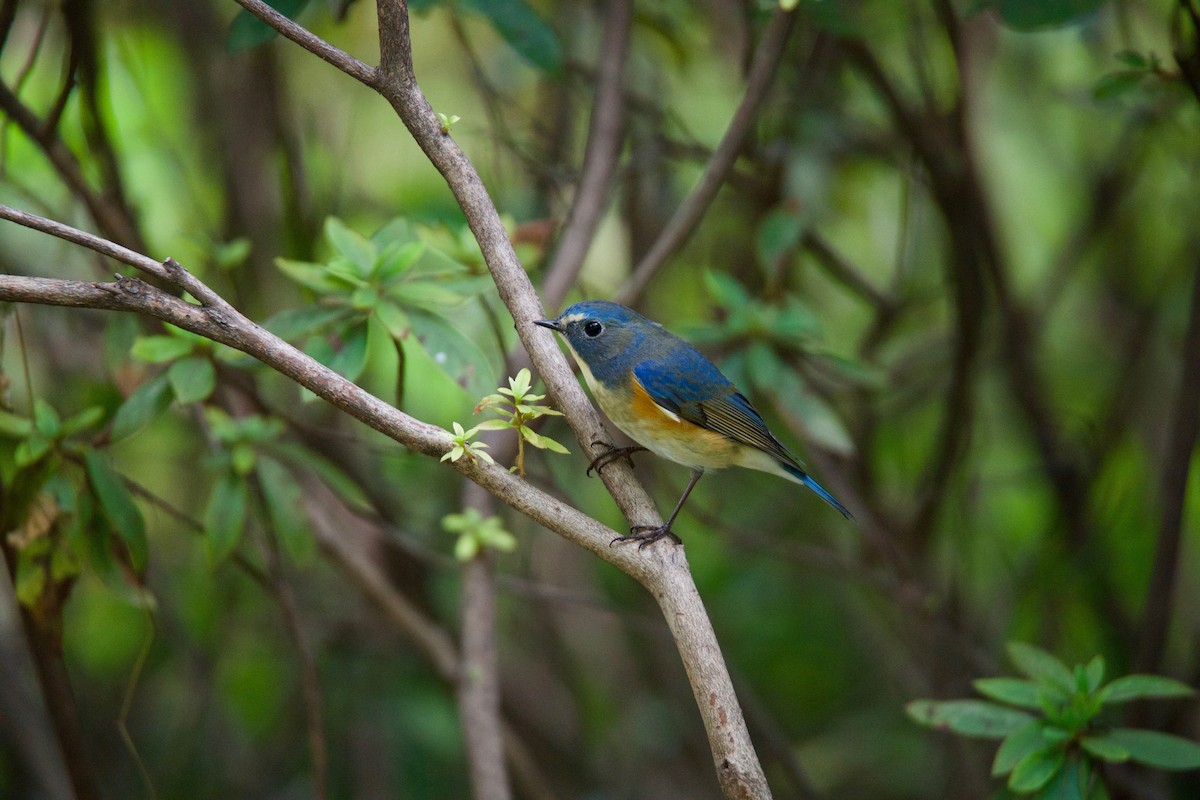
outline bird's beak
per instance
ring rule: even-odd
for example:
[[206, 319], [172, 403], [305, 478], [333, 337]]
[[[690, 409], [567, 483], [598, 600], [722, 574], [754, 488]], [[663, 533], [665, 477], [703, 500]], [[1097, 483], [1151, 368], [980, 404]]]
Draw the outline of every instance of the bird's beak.
[[559, 323], [554, 320], [533, 320], [534, 324], [560, 333], [564, 333], [564, 328]]

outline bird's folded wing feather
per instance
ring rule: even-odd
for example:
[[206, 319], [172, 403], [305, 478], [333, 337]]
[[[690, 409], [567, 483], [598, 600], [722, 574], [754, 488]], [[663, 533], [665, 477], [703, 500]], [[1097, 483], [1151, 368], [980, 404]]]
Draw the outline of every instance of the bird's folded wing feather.
[[798, 459], [772, 435], [754, 406], [706, 359], [696, 351], [697, 362], [680, 366], [668, 371], [647, 362], [634, 367], [634, 376], [655, 403], [681, 418], [746, 445], [756, 448], [786, 463], [802, 466]]

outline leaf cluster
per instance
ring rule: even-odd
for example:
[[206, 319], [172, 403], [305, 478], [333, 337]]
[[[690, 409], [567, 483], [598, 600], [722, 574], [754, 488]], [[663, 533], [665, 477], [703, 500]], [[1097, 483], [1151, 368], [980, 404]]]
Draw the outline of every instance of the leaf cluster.
[[459, 561], [465, 562], [471, 560], [485, 548], [490, 548], [509, 553], [516, 548], [516, 538], [504, 528], [503, 523], [498, 516], [483, 517], [476, 508], [469, 508], [461, 513], [447, 514], [442, 521], [442, 526], [445, 531], [458, 535], [454, 550], [455, 556]]
[[518, 451], [515, 469], [522, 478], [525, 474], [524, 459], [524, 445], [527, 443], [537, 448], [564, 454], [569, 452], [565, 446], [553, 439], [535, 431], [529, 426], [533, 421], [545, 416], [562, 416], [562, 413], [539, 403], [545, 398], [544, 394], [531, 393], [531, 372], [527, 369], [521, 369], [515, 377], [509, 377], [509, 388], [498, 388], [496, 393], [485, 396], [475, 407], [476, 414], [488, 409], [499, 414], [504, 418], [483, 421], [472, 431], [512, 429], [518, 433]]
[[1002, 740], [991, 767], [993, 777], [1006, 777], [1009, 790], [1042, 798], [1081, 798], [1101, 800], [1109, 796], [1099, 777], [1098, 764], [1131, 761], [1164, 770], [1200, 769], [1200, 744], [1157, 731], [1107, 726], [1101, 715], [1114, 706], [1140, 699], [1192, 697], [1195, 690], [1179, 681], [1160, 676], [1133, 674], [1104, 683], [1105, 663], [1099, 655], [1072, 670], [1050, 653], [1025, 643], [1009, 643], [1009, 657], [1026, 678], [995, 677], [975, 680], [974, 688], [990, 700], [914, 701], [905, 707], [910, 717], [921, 724], [967, 736]]
[[301, 341], [306, 352], [352, 381], [363, 375], [370, 353], [392, 353], [389, 369], [399, 375], [406, 347], [421, 347], [436, 366], [475, 397], [492, 384], [492, 366], [478, 344], [447, 316], [468, 300], [479, 296], [492, 287], [489, 279], [424, 242], [405, 218], [394, 219], [368, 239], [335, 217], [327, 218], [323, 233], [333, 255], [322, 263], [277, 259], [277, 266], [286, 276], [315, 295], [316, 303], [286, 310], [272, 317], [264, 326], [282, 338]]

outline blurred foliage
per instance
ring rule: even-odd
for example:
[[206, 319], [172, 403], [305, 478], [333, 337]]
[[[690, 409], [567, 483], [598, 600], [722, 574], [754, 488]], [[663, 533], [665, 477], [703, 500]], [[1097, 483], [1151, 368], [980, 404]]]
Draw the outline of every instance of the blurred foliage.
[[[987, 678], [972, 682], [977, 691], [995, 701], [913, 701], [906, 706], [910, 716], [920, 723], [963, 735], [1002, 740], [992, 765], [992, 776], [1006, 777], [1009, 791], [1045, 799], [1082, 797], [1088, 800], [1102, 800], [1110, 795], [1100, 775], [1100, 763], [1135, 762], [1167, 770], [1200, 770], [1200, 744], [1180, 737], [1153, 731], [1104, 725], [1103, 714], [1113, 706], [1141, 699], [1193, 697], [1196, 691], [1179, 681], [1154, 675], [1132, 674], [1104, 683], [1105, 663], [1099, 655], [1071, 670], [1051, 654], [1028, 644], [1016, 642], [1009, 644], [1010, 658], [1029, 679]], [[1018, 708], [1042, 712], [1040, 718]]]
[[[1067, 725], [1052, 715], [1079, 699], [1106, 729], [1200, 740], [1197, 702], [1112, 704], [1162, 687], [1200, 682], [1199, 475], [1174, 457], [1181, 380], [1197, 368], [1188, 333], [1200, 253], [1200, 106], [1193, 3], [1186, 0], [798, 0], [796, 29], [736, 166], [696, 234], [653, 280], [638, 307], [709, 352], [862, 523], [854, 527], [785, 481], [737, 470], [704, 479], [676, 524], [733, 674], [776, 797], [979, 798], [999, 790], [990, 744], [926, 732], [903, 713], [916, 696], [930, 714], [952, 714], [972, 684], [988, 698], [967, 710], [1024, 715], [1000, 750], [1031, 759], [1020, 776], [1080, 781], [1084, 764], [1112, 797], [1200, 797], [1197, 773], [1145, 770], [1146, 734], [1084, 747], [1087, 713]], [[357, 547], [416, 614], [453, 638], [460, 626], [460, 558], [496, 550], [504, 716], [538, 770], [514, 779], [518, 796], [607, 797], [706, 798], [719, 796], [695, 704], [654, 602], [631, 579], [504, 509], [494, 516], [464, 510], [459, 475], [370, 431], [239, 353], [153, 321], [63, 308], [4, 306], [0, 383], [0, 531], [13, 594], [0, 615], [0, 674], [30, 677], [0, 699], [0, 798], [46, 798], [58, 757], [19, 636], [22, 622], [62, 654], [88, 759], [107, 797], [149, 796], [139, 763], [160, 798], [313, 796], [312, 715], [327, 747], [329, 797], [459, 798], [469, 794], [453, 686], [420, 643], [349, 572], [337, 546]], [[236, 4], [16, 0], [0, 13], [0, 201], [75, 224], [158, 258], [173, 256], [249, 316], [407, 413], [456, 433], [464, 457], [490, 427], [533, 481], [616, 529], [626, 525], [579, 455], [548, 457], [537, 442], [569, 442], [569, 429], [534, 400], [529, 375], [490, 398], [517, 338], [461, 211], [386, 103], [247, 16]], [[423, 90], [482, 174], [535, 285], [542, 279], [578, 183], [602, 38], [604, 5], [553, 0], [413, 0], [414, 61]], [[778, 2], [636, 5], [620, 173], [572, 299], [614, 296], [698, 178], [739, 103], [756, 41]], [[76, 247], [7, 224], [0, 227], [0, 261], [7, 272], [100, 282], [115, 269]], [[377, 57], [374, 3], [271, 3], [366, 62]], [[1037, 642], [1070, 678], [1063, 706], [1024, 705], [1046, 676], [992, 680], [1010, 640]], [[636, 469], [664, 508], [677, 496], [685, 471], [639, 455]], [[1172, 509], [1167, 477], [1184, 475], [1179, 549], [1160, 557]], [[503, 417], [463, 430], [481, 399]]]

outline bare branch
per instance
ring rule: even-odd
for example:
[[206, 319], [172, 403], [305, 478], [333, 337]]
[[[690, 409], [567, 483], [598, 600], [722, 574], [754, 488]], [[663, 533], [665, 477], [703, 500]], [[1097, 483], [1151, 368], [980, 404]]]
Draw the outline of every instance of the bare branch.
[[549, 308], [557, 308], [575, 282], [609, 199], [609, 192], [619, 155], [624, 132], [625, 110], [623, 87], [632, 18], [632, 0], [614, 0], [606, 6], [608, 15], [599, 59], [597, 81], [583, 166], [573, 202], [554, 256], [547, 269], [542, 288], [543, 301]]
[[746, 136], [758, 115], [758, 110], [775, 78], [787, 42], [794, 27], [796, 14], [777, 7], [759, 43], [747, 81], [745, 93], [720, 143], [712, 155], [698, 184], [676, 211], [650, 249], [635, 268], [627, 283], [618, 294], [618, 301], [629, 304], [635, 302], [655, 275], [675, 252], [686, 242], [702, 219], [735, 163]]
[[276, 30], [280, 34], [367, 86], [377, 89], [377, 75], [374, 69], [362, 61], [330, 44], [280, 13], [261, 0], [235, 0], [246, 10]]
[[[463, 565], [461, 612], [462, 663], [458, 675], [458, 700], [473, 797], [477, 800], [508, 800], [512, 797], [505, 765], [500, 705], [500, 687], [496, 638], [496, 582], [494, 556], [486, 548]], [[476, 509], [485, 517], [493, 514], [493, 499], [476, 484], [467, 483], [463, 491], [463, 507]]]
[[[450, 449], [451, 439], [446, 431], [418, 420], [398, 410], [244, 317], [171, 258], [162, 265], [110, 243], [101, 244], [88, 234], [36, 216], [1, 207], [4, 216], [108, 254], [119, 254], [126, 262], [163, 277], [207, 304], [196, 306], [136, 278], [119, 277], [114, 283], [95, 283], [0, 274], [0, 300], [134, 312], [149, 315], [247, 353], [298, 383], [347, 413], [416, 452], [439, 457]], [[505, 468], [463, 458], [453, 464], [454, 468], [536, 522], [562, 534], [642, 580], [651, 572], [646, 550], [640, 557], [631, 549], [608, 546], [617, 533], [509, 473]]]
[[168, 279], [166, 269], [158, 262], [140, 253], [101, 237], [72, 227], [56, 221], [45, 218], [5, 205], [0, 205], [0, 219], [6, 219], [27, 227], [85, 247], [164, 280]]
[[9, 86], [0, 81], [0, 109], [17, 124], [28, 138], [39, 146], [62, 180], [85, 206], [98, 227], [109, 236], [122, 243], [134, 247], [141, 247], [141, 239], [132, 222], [120, 208], [109, 202], [89, 185], [78, 159], [58, 135], [53, 127], [47, 128], [41, 120], [17, 97]]
[[1172, 415], [1167, 451], [1164, 459], [1160, 488], [1161, 514], [1153, 564], [1140, 627], [1140, 645], [1137, 660], [1138, 671], [1155, 672], [1160, 668], [1165, 649], [1179, 568], [1183, 515], [1193, 451], [1200, 431], [1200, 371], [1195, 366], [1200, 363], [1200, 264], [1197, 265], [1192, 282], [1191, 307], [1180, 362], [1180, 381]]

